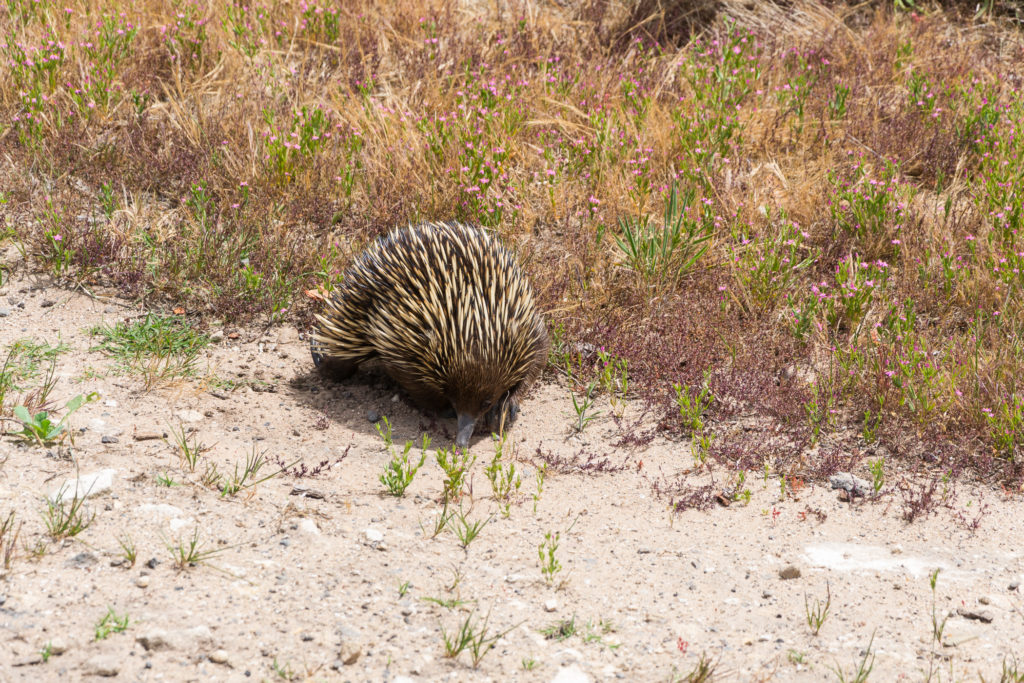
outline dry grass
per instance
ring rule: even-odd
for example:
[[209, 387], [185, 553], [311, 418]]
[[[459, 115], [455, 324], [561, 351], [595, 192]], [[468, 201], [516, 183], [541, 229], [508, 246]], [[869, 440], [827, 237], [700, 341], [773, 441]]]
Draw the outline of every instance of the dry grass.
[[[355, 250], [398, 223], [455, 218], [491, 226], [516, 248], [535, 281], [575, 383], [590, 381], [598, 359], [573, 349], [603, 348], [629, 361], [631, 387], [660, 411], [662, 430], [679, 432], [671, 383], [698, 384], [709, 369], [719, 427], [711, 455], [732, 465], [769, 461], [782, 471], [820, 473], [819, 444], [856, 456], [877, 441], [890, 452], [1017, 480], [1024, 432], [1022, 276], [1020, 139], [1022, 40], [997, 14], [954, 18], [937, 9], [895, 14], [890, 3], [861, 6], [725, 2], [725, 11], [681, 17], [643, 0], [625, 8], [606, 2], [472, 4], [448, 1], [231, 4], [149, 0], [128, 11], [103, 2], [9, 0], [0, 12], [0, 148], [1, 213], [7, 240], [61, 278], [222, 319], [310, 320], [303, 289], [332, 286]], [[669, 248], [647, 271], [633, 267], [620, 245], [626, 219], [660, 228], [640, 240], [660, 250], [662, 205], [672, 183], [692, 198], [684, 217], [708, 241], [693, 264]], [[781, 439], [768, 456], [725, 428], [725, 417]]]

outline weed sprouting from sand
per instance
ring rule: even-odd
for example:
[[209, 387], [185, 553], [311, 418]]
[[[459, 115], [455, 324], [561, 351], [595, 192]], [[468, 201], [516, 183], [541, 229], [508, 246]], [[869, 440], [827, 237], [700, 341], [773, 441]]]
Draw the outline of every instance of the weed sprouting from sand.
[[15, 510], [11, 510], [6, 517], [0, 524], [0, 567], [5, 572], [10, 570], [16, 556], [17, 548], [17, 542], [22, 526], [21, 522], [16, 522]]
[[470, 544], [494, 518], [490, 517], [473, 521], [468, 518], [468, 512], [464, 511], [460, 505], [458, 511], [453, 511], [447, 520], [447, 526], [455, 535], [458, 540], [461, 547], [466, 550]]
[[810, 599], [805, 593], [805, 614], [807, 624], [811, 631], [812, 635], [817, 635], [828, 617], [831, 606], [831, 594], [830, 587], [827, 582], [826, 589], [826, 599], [823, 601], [815, 597], [812, 604]]
[[178, 449], [179, 455], [183, 466], [187, 466], [190, 472], [194, 472], [200, 457], [212, 448], [199, 441], [199, 436], [198, 431], [189, 430], [187, 433], [184, 425], [180, 424], [177, 429], [169, 425], [168, 428]]
[[233, 496], [242, 491], [253, 489], [258, 485], [277, 476], [288, 467], [294, 466], [298, 460], [292, 463], [261, 477], [258, 476], [260, 471], [268, 462], [267, 451], [257, 449], [254, 445], [241, 468], [236, 464], [231, 475], [225, 478], [214, 476], [215, 469], [210, 477], [219, 485], [222, 496]]
[[497, 641], [516, 628], [515, 626], [498, 633], [488, 633], [488, 624], [491, 612], [487, 613], [482, 620], [475, 618], [476, 614], [474, 609], [459, 624], [457, 630], [449, 631], [442, 624], [441, 628], [445, 657], [456, 658], [464, 651], [469, 651], [473, 667], [477, 668], [485, 655], [496, 645]]
[[80, 494], [76, 487], [69, 502], [64, 499], [66, 489], [61, 489], [55, 496], [46, 498], [46, 508], [42, 514], [49, 536], [55, 540], [75, 537], [89, 527], [95, 517], [95, 513], [89, 513], [84, 508], [87, 492]]
[[485, 469], [485, 473], [491, 485], [494, 498], [498, 505], [503, 517], [509, 517], [511, 506], [522, 482], [521, 477], [512, 461], [512, 448], [507, 439], [494, 435], [495, 454], [491, 462]]
[[207, 560], [217, 553], [227, 548], [203, 549], [203, 544], [200, 540], [199, 531], [197, 527], [189, 539], [179, 538], [171, 542], [165, 542], [166, 547], [172, 558], [175, 567], [180, 571], [193, 567]]
[[874, 667], [875, 660], [875, 656], [872, 650], [874, 635], [874, 631], [861, 659], [858, 663], [856, 669], [849, 675], [837, 664], [832, 670], [836, 675], [839, 683], [865, 683]]
[[[389, 494], [396, 497], [404, 496], [405, 491], [412, 482], [417, 472], [426, 460], [426, 453], [430, 443], [429, 437], [425, 433], [422, 438], [421, 449], [421, 456], [418, 461], [410, 461], [409, 454], [413, 446], [413, 441], [407, 441], [401, 455], [393, 452], [391, 459], [384, 467], [384, 471], [379, 477], [380, 482], [385, 486]], [[390, 424], [387, 429], [390, 431]]]
[[125, 374], [142, 374], [146, 389], [151, 388], [159, 382], [195, 375], [199, 353], [210, 343], [209, 337], [197, 331], [180, 316], [166, 316], [148, 313], [141, 318], [119, 322], [112, 325], [99, 325], [92, 328], [89, 333], [100, 339], [99, 343], [92, 349], [102, 351], [116, 360], [116, 371]]
[[570, 395], [576, 415], [576, 419], [573, 424], [573, 428], [576, 433], [581, 433], [591, 421], [600, 416], [600, 411], [591, 411], [596, 401], [595, 392], [597, 385], [596, 380], [589, 383], [583, 392], [582, 396], [578, 398], [576, 392], [570, 391]]
[[674, 666], [672, 675], [670, 679], [673, 683], [709, 683], [715, 679], [715, 673], [719, 663], [714, 659], [703, 653], [698, 656], [698, 660], [690, 670], [684, 673], [678, 673]]
[[443, 483], [442, 500], [447, 501], [456, 501], [461, 498], [469, 471], [476, 459], [476, 455], [471, 453], [468, 449], [462, 449], [454, 447], [439, 448], [435, 453], [436, 461], [446, 476]]
[[94, 640], [98, 641], [105, 639], [114, 633], [121, 633], [127, 630], [129, 623], [129, 615], [126, 613], [122, 615], [118, 615], [112, 607], [109, 607], [107, 612], [96, 624], [94, 630]]
[[121, 548], [123, 560], [122, 565], [128, 568], [134, 567], [137, 557], [137, 549], [132, 537], [126, 533], [118, 537], [118, 543]]
[[556, 553], [558, 549], [560, 540], [560, 532], [556, 530], [553, 534], [550, 531], [545, 534], [544, 540], [538, 545], [538, 554], [542, 576], [547, 584], [550, 585], [554, 584], [555, 577], [562, 569], [561, 563], [558, 559]]
[[18, 405], [13, 408], [13, 414], [22, 424], [22, 430], [15, 433], [27, 441], [33, 441], [41, 446], [48, 445], [64, 439], [68, 433], [66, 424], [71, 415], [84, 405], [98, 399], [100, 395], [94, 391], [86, 395], [79, 394], [68, 400], [64, 407], [64, 416], [55, 421], [49, 411], [42, 410], [32, 415], [26, 406]]

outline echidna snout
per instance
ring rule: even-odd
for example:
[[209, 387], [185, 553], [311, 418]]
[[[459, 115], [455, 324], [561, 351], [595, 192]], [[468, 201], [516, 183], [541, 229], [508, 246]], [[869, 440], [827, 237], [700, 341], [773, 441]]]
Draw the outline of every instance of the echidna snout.
[[345, 375], [362, 361], [377, 358], [387, 373], [418, 403], [434, 410], [454, 409], [457, 419], [456, 447], [466, 448], [476, 428], [484, 423], [494, 432], [508, 428], [519, 412], [519, 399], [540, 374], [547, 360], [549, 341], [543, 319], [534, 307], [532, 288], [508, 251], [485, 230], [456, 223], [431, 223], [395, 230], [369, 246], [346, 272], [341, 286], [327, 299], [310, 346], [315, 362], [322, 372], [339, 366]]

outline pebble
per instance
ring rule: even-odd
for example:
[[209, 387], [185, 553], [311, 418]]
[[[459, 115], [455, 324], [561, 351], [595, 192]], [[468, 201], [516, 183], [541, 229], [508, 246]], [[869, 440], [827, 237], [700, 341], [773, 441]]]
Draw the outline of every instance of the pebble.
[[211, 662], [218, 664], [223, 664], [227, 663], [228, 659], [228, 653], [222, 649], [218, 649], [209, 654], [209, 658]]
[[866, 480], [859, 478], [848, 472], [840, 472], [830, 477], [829, 481], [832, 489], [840, 489], [845, 491], [852, 496], [865, 496], [873, 490], [872, 484]]
[[10, 315], [10, 310], [6, 308], [0, 308], [0, 318], [7, 317]]
[[47, 308], [51, 307], [57, 303], [53, 300], [47, 299], [43, 301], [40, 303], [41, 308]]
[[557, 600], [553, 599], [549, 599], [544, 602], [544, 608], [546, 612], [554, 612], [558, 609], [558, 605]]
[[342, 643], [339, 653], [339, 658], [344, 665], [352, 665], [358, 660], [361, 654], [361, 646], [359, 642], [346, 641]]
[[87, 552], [82, 552], [75, 555], [65, 562], [65, 566], [75, 568], [86, 568], [95, 565], [98, 561], [97, 555]]
[[1013, 581], [1012, 580], [1008, 586], [1009, 591], [1017, 591], [1020, 585], [1020, 581], [1016, 580]]
[[150, 582], [149, 577], [145, 576], [140, 576], [135, 580], [135, 585], [140, 588], [145, 588], [149, 586]]
[[381, 417], [378, 411], [372, 409], [367, 412], [367, 418], [369, 422], [374, 423], [378, 422]]
[[380, 543], [384, 538], [384, 534], [380, 531], [376, 529], [370, 528], [364, 529], [364, 535], [367, 541], [371, 543]]
[[990, 610], [976, 610], [962, 607], [957, 609], [957, 614], [967, 619], [980, 621], [983, 623], [991, 623], [995, 617]]
[[216, 330], [210, 334], [209, 338], [211, 342], [216, 343], [222, 342], [224, 338], [224, 334], [223, 330]]
[[136, 641], [147, 651], [156, 651], [177, 649], [177, 647], [181, 643], [174, 643], [172, 638], [165, 629], [153, 628], [137, 636]]
[[120, 667], [121, 657], [113, 655], [98, 655], [89, 659], [85, 664], [84, 673], [105, 677], [113, 677], [118, 675], [120, 671]]
[[551, 678], [551, 683], [590, 683], [591, 679], [577, 664], [572, 664], [568, 666], [561, 667], [552, 680]]
[[46, 645], [49, 649], [50, 655], [60, 655], [65, 653], [68, 649], [68, 645], [66, 640], [60, 637], [56, 637], [47, 642]]
[[320, 535], [320, 531], [314, 521], [308, 518], [303, 518], [297, 523], [298, 531], [307, 535], [316, 536]]
[[162, 438], [162, 434], [155, 432], [136, 432], [132, 435], [135, 441], [141, 441], [156, 440]]
[[85, 475], [73, 480], [67, 480], [48, 495], [48, 499], [55, 502], [58, 498], [66, 502], [75, 498], [86, 498], [91, 496], [102, 495], [111, 492], [116, 469], [105, 469], [98, 472]]
[[201, 421], [203, 418], [203, 414], [195, 410], [184, 409], [176, 412], [175, 416], [183, 422], [189, 423]]
[[779, 575], [782, 580], [789, 580], [798, 578], [802, 575], [800, 569], [793, 565], [789, 565], [779, 571]]
[[101, 443], [106, 444], [115, 444], [119, 443], [119, 439], [115, 436], [105, 435], [101, 437]]

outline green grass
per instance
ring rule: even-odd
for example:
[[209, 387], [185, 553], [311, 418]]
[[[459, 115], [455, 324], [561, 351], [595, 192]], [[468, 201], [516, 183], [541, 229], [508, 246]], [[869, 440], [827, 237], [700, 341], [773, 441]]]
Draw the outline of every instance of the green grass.
[[[25, 404], [31, 409], [37, 409], [46, 404], [56, 381], [55, 376], [56, 363], [59, 356], [69, 350], [69, 346], [60, 341], [55, 345], [33, 339], [28, 338], [15, 341], [5, 351], [4, 361], [0, 369], [0, 416], [10, 412], [14, 405]], [[16, 392], [20, 397], [15, 399]]]
[[147, 388], [158, 382], [176, 378], [195, 376], [199, 353], [210, 343], [209, 337], [195, 329], [184, 319], [179, 316], [165, 316], [148, 313], [140, 319], [96, 326], [89, 331], [91, 335], [98, 338], [99, 342], [91, 350], [101, 351], [115, 360], [115, 371], [121, 374], [143, 374]]
[[94, 641], [104, 640], [112, 634], [125, 632], [129, 625], [129, 617], [127, 613], [119, 616], [111, 606], [106, 613], [95, 626], [95, 632]]

